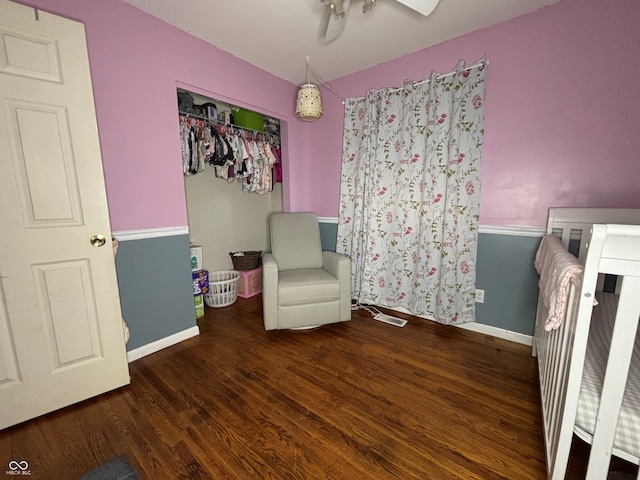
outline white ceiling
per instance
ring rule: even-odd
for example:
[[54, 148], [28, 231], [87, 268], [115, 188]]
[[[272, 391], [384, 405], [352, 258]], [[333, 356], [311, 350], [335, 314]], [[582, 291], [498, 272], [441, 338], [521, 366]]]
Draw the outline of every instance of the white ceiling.
[[377, 0], [371, 12], [362, 13], [362, 0], [352, 0], [344, 31], [339, 38], [327, 44], [323, 39], [328, 19], [326, 7], [318, 0], [123, 0], [131, 5], [171, 24], [275, 75], [296, 84], [305, 83], [305, 58], [310, 57], [311, 66], [326, 82], [506, 20], [554, 3], [559, 0], [442, 0], [430, 16], [424, 17], [394, 0]]

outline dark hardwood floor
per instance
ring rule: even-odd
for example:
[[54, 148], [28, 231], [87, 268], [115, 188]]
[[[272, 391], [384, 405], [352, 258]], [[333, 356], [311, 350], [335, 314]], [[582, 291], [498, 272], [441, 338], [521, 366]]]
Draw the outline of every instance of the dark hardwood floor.
[[[526, 480], [546, 478], [536, 365], [529, 347], [399, 314], [410, 321], [403, 329], [375, 321], [364, 311], [354, 312], [352, 321], [307, 331], [264, 332], [260, 296], [220, 309], [208, 309], [199, 323], [202, 334], [130, 364], [132, 385], [0, 432], [0, 462], [5, 468], [10, 460], [28, 461], [32, 479], [73, 480], [118, 455], [126, 455], [142, 479], [431, 479]], [[584, 466], [584, 447], [578, 446], [571, 470], [577, 479]]]

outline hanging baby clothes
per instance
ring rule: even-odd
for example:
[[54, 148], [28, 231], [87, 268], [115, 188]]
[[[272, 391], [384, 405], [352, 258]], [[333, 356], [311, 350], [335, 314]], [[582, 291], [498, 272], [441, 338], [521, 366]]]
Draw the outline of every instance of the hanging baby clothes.
[[202, 125], [198, 125], [198, 121], [190, 118], [180, 117], [180, 135], [183, 172], [186, 175], [194, 174], [204, 170], [205, 166], [204, 153], [206, 146], [202, 143], [202, 139], [201, 135]]
[[274, 166], [274, 178], [276, 183], [282, 183], [282, 174], [281, 157], [281, 153], [280, 146], [272, 146], [272, 152], [276, 158], [276, 162]]
[[263, 195], [272, 191], [275, 183], [281, 180], [280, 148], [273, 137], [257, 132], [249, 133], [244, 129], [212, 124], [213, 122], [180, 115], [180, 136], [183, 171], [186, 176], [204, 171], [207, 165], [213, 166], [214, 175], [229, 182], [237, 181], [241, 184], [244, 192]]

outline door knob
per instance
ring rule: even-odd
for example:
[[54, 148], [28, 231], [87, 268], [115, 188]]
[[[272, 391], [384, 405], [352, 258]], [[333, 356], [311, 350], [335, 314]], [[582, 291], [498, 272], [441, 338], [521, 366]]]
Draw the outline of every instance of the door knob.
[[99, 247], [103, 246], [106, 242], [106, 238], [103, 235], [99, 234], [94, 234], [90, 239], [90, 243], [95, 247]]

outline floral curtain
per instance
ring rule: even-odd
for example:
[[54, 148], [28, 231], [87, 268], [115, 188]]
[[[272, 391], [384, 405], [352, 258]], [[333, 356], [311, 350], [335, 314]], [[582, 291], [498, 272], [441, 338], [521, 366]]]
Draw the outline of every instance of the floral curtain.
[[482, 59], [469, 69], [461, 61], [453, 73], [443, 75], [433, 71], [428, 81], [395, 88], [369, 91], [364, 99], [346, 99], [337, 251], [352, 257], [352, 296], [360, 303], [403, 308], [446, 325], [475, 321], [475, 278], [483, 136], [483, 112], [485, 93], [486, 60]]

